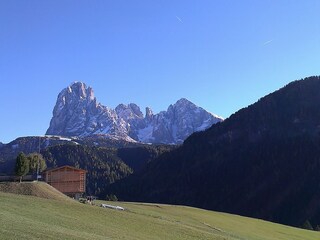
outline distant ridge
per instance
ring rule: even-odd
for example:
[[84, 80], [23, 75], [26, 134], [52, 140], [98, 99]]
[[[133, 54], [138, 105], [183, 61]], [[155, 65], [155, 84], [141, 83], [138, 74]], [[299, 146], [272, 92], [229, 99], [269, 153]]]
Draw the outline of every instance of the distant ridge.
[[202, 131], [214, 124], [223, 120], [222, 118], [208, 112], [184, 98], [180, 99], [174, 104], [169, 106], [167, 110], [154, 115], [151, 109], [147, 106], [145, 116], [137, 105], [133, 103], [126, 105], [121, 103], [114, 109], [104, 106], [97, 102], [92, 89], [81, 82], [75, 82], [70, 86], [62, 90], [58, 96], [56, 104], [53, 111], [53, 116], [46, 134], [49, 135], [58, 135], [71, 137], [98, 136], [103, 136], [110, 139], [119, 140], [124, 140], [134, 142], [176, 144], [180, 144], [190, 135], [194, 132], [198, 131]]

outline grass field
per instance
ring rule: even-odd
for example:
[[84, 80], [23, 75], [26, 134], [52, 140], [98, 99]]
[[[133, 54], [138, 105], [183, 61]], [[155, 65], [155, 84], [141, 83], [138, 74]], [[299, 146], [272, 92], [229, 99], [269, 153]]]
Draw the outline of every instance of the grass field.
[[268, 222], [227, 214], [187, 207], [155, 204], [125, 203], [116, 202], [117, 205], [124, 207], [126, 211], [121, 211], [82, 204], [73, 201], [53, 200], [31, 196], [0, 192], [0, 239], [137, 239], [141, 240], [146, 239], [204, 239], [257, 240], [315, 240], [320, 239], [320, 233], [285, 226]]

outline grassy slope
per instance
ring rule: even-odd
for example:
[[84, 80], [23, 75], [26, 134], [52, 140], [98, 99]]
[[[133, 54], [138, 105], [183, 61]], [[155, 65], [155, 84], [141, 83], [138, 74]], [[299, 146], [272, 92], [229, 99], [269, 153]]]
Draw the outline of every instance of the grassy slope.
[[28, 195], [35, 196], [43, 198], [58, 200], [67, 201], [72, 201], [72, 199], [68, 197], [53, 187], [44, 182], [21, 182], [23, 183], [15, 182], [0, 182], [0, 192], [15, 193], [13, 194]]
[[140, 239], [196, 239], [265, 240], [270, 239], [283, 240], [293, 240], [297, 239], [312, 240], [320, 239], [320, 233], [308, 231], [238, 216], [179, 206], [158, 205], [131, 203], [116, 203], [119, 205], [125, 207], [127, 211], [119, 211], [86, 205], [71, 201], [52, 200], [41, 198], [0, 192], [0, 239]]

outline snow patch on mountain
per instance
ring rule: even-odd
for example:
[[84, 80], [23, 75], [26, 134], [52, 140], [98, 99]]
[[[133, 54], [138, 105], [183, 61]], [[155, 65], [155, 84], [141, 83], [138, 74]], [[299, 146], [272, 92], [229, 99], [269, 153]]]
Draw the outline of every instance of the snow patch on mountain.
[[152, 142], [156, 139], [153, 136], [153, 132], [154, 126], [150, 125], [146, 126], [145, 128], [141, 129], [138, 130], [138, 138], [140, 142], [144, 142], [147, 143]]

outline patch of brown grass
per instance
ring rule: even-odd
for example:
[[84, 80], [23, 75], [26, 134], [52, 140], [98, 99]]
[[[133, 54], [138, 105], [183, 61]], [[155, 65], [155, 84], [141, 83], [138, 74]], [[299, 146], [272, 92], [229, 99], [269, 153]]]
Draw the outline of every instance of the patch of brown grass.
[[64, 201], [68, 200], [70, 201], [71, 199], [65, 195], [48, 184], [43, 182], [21, 182], [23, 183], [15, 182], [1, 182], [0, 185], [0, 191], [3, 192], [16, 194], [23, 195], [29, 195], [43, 198]]

